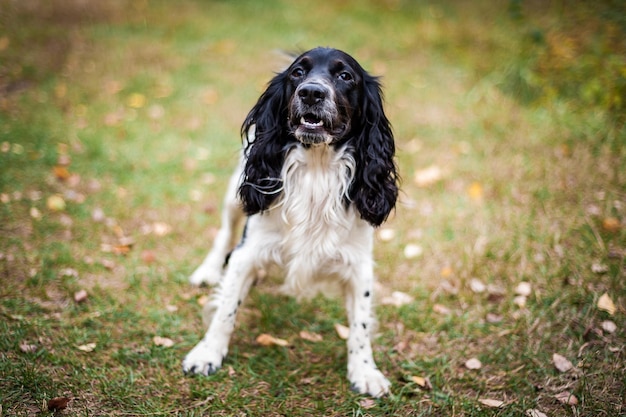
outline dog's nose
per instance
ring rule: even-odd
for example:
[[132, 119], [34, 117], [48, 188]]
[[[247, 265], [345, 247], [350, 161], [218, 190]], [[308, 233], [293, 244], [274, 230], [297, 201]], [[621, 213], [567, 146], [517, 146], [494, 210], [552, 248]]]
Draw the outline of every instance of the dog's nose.
[[322, 102], [326, 97], [326, 89], [322, 86], [318, 84], [313, 84], [309, 84], [301, 85], [298, 91], [298, 96], [304, 104], [312, 105]]

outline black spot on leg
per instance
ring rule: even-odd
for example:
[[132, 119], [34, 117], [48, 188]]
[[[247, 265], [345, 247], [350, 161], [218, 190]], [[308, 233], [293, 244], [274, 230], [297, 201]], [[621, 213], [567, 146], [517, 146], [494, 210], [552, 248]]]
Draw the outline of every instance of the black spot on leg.
[[364, 294], [364, 297], [369, 297], [370, 295], [370, 291], [366, 291]]
[[367, 329], [367, 324], [366, 323], [362, 323], [363, 329]]
[[364, 348], [364, 345], [360, 345], [359, 348], [361, 350], [365, 349]]

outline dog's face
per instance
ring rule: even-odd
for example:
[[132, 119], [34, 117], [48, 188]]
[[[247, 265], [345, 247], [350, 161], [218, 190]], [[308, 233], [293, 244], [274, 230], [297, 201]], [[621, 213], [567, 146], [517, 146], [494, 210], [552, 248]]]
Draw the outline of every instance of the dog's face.
[[359, 64], [350, 56], [339, 50], [318, 48], [307, 52], [296, 59], [286, 71], [291, 93], [288, 105], [288, 128], [299, 141], [306, 145], [325, 144], [330, 144], [343, 138], [351, 130], [351, 121], [363, 90], [363, 71]]

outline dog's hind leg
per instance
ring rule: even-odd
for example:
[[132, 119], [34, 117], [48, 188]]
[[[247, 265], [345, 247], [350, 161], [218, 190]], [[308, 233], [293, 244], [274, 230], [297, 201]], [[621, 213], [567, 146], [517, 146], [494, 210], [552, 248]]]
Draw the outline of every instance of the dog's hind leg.
[[215, 238], [212, 248], [202, 263], [192, 274], [189, 279], [190, 283], [194, 285], [198, 285], [207, 284], [212, 285], [216, 284], [221, 280], [228, 254], [235, 244], [234, 238], [234, 234], [241, 220], [244, 216], [240, 201], [237, 195], [242, 172], [242, 164], [241, 162], [231, 177], [226, 196], [224, 200], [221, 217], [221, 226]]

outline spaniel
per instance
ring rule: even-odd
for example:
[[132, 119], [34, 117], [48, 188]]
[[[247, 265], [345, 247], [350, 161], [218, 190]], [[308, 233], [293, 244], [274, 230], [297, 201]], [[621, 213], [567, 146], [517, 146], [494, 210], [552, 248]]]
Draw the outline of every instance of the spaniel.
[[[373, 230], [386, 220], [395, 205], [398, 193], [398, 176], [394, 159], [395, 147], [391, 127], [383, 108], [381, 88], [377, 78], [368, 74], [353, 57], [336, 49], [316, 48], [302, 54], [284, 71], [275, 76], [248, 115], [242, 125], [243, 151], [239, 166], [230, 182], [222, 214], [222, 226], [217, 235], [212, 250], [189, 279], [194, 284], [218, 284], [211, 304], [212, 316], [208, 330], [200, 342], [188, 353], [183, 362], [183, 371], [188, 374], [212, 374], [220, 368], [227, 352], [237, 313], [253, 282], [257, 271], [272, 265], [279, 266], [285, 273], [284, 289], [299, 297], [311, 297], [331, 283], [344, 294], [349, 325], [347, 375], [353, 391], [377, 397], [389, 394], [390, 383], [375, 364], [370, 340], [373, 325], [372, 302], [374, 287]], [[242, 218], [246, 220], [243, 235], [231, 252], [234, 230]]]

